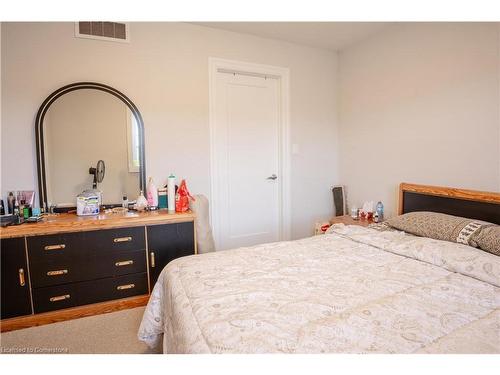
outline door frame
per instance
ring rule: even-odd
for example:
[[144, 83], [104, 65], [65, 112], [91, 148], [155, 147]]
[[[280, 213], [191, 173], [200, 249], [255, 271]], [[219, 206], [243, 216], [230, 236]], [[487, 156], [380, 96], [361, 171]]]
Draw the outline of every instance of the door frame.
[[290, 72], [289, 68], [240, 61], [209, 57], [209, 119], [210, 141], [210, 177], [211, 183], [210, 216], [215, 239], [216, 249], [220, 248], [221, 231], [219, 204], [219, 188], [222, 183], [215, 177], [220, 175], [217, 163], [215, 150], [217, 145], [216, 122], [216, 95], [217, 73], [221, 71], [225, 72], [248, 75], [273, 77], [278, 80], [280, 112], [279, 118], [278, 165], [279, 186], [278, 190], [279, 204], [279, 240], [289, 240], [291, 231], [290, 156], [289, 83]]

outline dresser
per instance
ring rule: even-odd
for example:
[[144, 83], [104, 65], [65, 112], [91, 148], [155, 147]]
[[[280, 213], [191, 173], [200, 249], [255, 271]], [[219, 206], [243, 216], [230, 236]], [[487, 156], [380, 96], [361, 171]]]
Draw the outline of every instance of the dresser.
[[2, 228], [0, 232], [1, 250], [1, 327], [4, 331], [69, 319], [144, 305], [161, 271], [170, 261], [179, 257], [197, 254], [194, 227], [195, 215], [191, 213], [169, 214], [163, 211], [156, 212], [104, 214], [93, 217], [78, 217], [73, 214], [60, 214], [44, 218], [44, 222]]

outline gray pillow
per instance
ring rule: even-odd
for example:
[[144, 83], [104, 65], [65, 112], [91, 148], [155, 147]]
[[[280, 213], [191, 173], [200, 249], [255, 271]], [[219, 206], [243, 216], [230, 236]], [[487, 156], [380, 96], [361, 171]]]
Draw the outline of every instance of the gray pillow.
[[435, 239], [461, 243], [480, 248], [496, 255], [500, 255], [500, 226], [491, 223], [439, 213], [431, 212], [412, 212], [388, 219], [385, 223], [394, 228], [416, 235]]
[[500, 225], [483, 225], [480, 230], [475, 233], [471, 238], [470, 245], [481, 249], [496, 255], [500, 257]]

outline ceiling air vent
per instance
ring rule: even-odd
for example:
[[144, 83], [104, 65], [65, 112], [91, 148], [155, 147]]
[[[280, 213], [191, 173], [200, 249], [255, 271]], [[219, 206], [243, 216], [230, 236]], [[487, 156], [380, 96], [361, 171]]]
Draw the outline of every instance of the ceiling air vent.
[[75, 23], [75, 36], [81, 38], [85, 38], [121, 42], [130, 42], [129, 33], [129, 24], [127, 23], [96, 21], [83, 21]]

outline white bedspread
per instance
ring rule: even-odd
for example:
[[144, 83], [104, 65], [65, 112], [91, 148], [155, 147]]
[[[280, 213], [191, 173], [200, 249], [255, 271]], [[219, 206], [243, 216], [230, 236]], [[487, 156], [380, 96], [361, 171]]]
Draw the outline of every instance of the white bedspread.
[[139, 339], [154, 347], [162, 342], [165, 353], [404, 353], [500, 353], [500, 257], [463, 245], [406, 235], [401, 232], [380, 232], [370, 229], [339, 224], [332, 227], [329, 234], [296, 241], [274, 243], [177, 259], [166, 266], [154, 288], [138, 333]]

